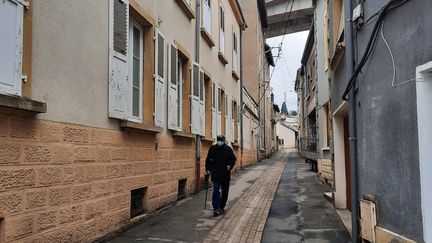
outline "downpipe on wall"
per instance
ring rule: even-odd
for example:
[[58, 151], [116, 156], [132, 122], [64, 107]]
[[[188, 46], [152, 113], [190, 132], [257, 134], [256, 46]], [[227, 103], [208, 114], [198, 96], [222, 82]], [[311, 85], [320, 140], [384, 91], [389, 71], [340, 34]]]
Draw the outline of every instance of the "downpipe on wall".
[[239, 118], [240, 118], [240, 146], [240, 170], [244, 169], [243, 168], [243, 154], [244, 148], [243, 127], [243, 112], [244, 107], [243, 92], [243, 31], [248, 27], [245, 23], [240, 29], [240, 108], [239, 110], [240, 114]]
[[[195, 62], [199, 63], [200, 57], [200, 0], [196, 0], [196, 8], [195, 29]], [[195, 160], [196, 170], [196, 182], [195, 191], [198, 192], [200, 191], [200, 178], [201, 170], [200, 172], [201, 166], [200, 160], [201, 158], [201, 136], [197, 134], [196, 136], [195, 143], [195, 154], [196, 162]]]
[[[351, 212], [352, 220], [352, 239], [353, 243], [357, 243], [360, 242], [359, 225], [359, 209], [358, 196], [357, 153], [356, 110], [356, 105], [355, 88], [351, 88], [349, 96], [349, 139], [350, 159], [351, 191], [351, 196], [352, 208]], [[345, 27], [346, 52], [347, 68], [347, 74], [349, 79], [354, 71], [354, 52], [353, 35], [352, 14], [352, 0], [345, 0], [344, 9], [346, 18]]]

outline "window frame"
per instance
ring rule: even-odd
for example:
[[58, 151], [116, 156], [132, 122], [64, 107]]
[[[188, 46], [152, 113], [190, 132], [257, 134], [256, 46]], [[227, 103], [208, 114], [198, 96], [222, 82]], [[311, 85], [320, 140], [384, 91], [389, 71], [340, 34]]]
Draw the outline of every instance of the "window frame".
[[[130, 85], [129, 89], [130, 93], [129, 101], [130, 103], [129, 116], [129, 120], [142, 123], [143, 121], [143, 95], [144, 65], [144, 39], [145, 39], [143, 26], [136, 21], [132, 17], [129, 20], [129, 29], [128, 52], [129, 69]], [[134, 28], [136, 28], [140, 31], [140, 35], [139, 40], [140, 44], [139, 61], [140, 61], [139, 66], [139, 99], [138, 105], [139, 115], [137, 116], [133, 115], [134, 106], [133, 101], [134, 95], [133, 91], [135, 87], [134, 86], [134, 76], [133, 78], [134, 72], [133, 62], [134, 54]]]
[[183, 70], [183, 65], [188, 62], [184, 60], [183, 59], [180, 54], [178, 57], [177, 66], [178, 70], [177, 81], [177, 85], [178, 99], [177, 106], [178, 118], [177, 124], [179, 129], [182, 130], [183, 114], [183, 89], [184, 85]]

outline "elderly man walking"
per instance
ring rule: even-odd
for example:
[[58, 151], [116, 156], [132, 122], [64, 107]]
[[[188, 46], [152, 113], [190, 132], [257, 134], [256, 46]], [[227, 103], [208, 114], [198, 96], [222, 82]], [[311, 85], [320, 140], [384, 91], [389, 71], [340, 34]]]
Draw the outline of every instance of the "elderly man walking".
[[235, 164], [236, 158], [234, 154], [232, 149], [226, 144], [224, 135], [218, 135], [216, 145], [211, 146], [208, 152], [206, 160], [206, 168], [207, 174], [211, 174], [211, 179], [213, 183], [213, 189], [212, 204], [214, 211], [214, 215], [215, 217], [223, 213], [228, 197], [229, 188], [231, 171]]

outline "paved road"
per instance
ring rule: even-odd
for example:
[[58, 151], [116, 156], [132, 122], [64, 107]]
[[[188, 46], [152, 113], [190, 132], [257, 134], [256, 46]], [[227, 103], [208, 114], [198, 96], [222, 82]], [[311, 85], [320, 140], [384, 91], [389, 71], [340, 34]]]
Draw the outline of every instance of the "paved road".
[[349, 236], [331, 203], [326, 200], [321, 193], [329, 189], [320, 182], [314, 173], [310, 172], [307, 165], [298, 156], [296, 150], [278, 152], [271, 158], [247, 168], [240, 173], [233, 176], [225, 215], [217, 218], [212, 217], [211, 202], [211, 191], [209, 191], [208, 210], [203, 210], [204, 191], [178, 203], [169, 209], [122, 233], [108, 242], [175, 242], [180, 243], [203, 242], [320, 242], [350, 242]]
[[[109, 242], [115, 243], [138, 242], [175, 242], [179, 243], [186, 242], [202, 242], [206, 236], [223, 217], [216, 218], [212, 217], [213, 212], [211, 208], [211, 191], [208, 192], [209, 197], [207, 205], [207, 210], [204, 210], [204, 191], [198, 194], [179, 202], [174, 206], [167, 210], [155, 216], [150, 218], [141, 224], [122, 233]], [[228, 214], [233, 206], [239, 199], [256, 181], [267, 169], [274, 164], [277, 159], [284, 155], [284, 151], [276, 154], [271, 159], [265, 160], [253, 166], [247, 168], [232, 177], [231, 185], [226, 209]]]
[[344, 243], [352, 241], [336, 211], [331, 203], [323, 197], [323, 192], [331, 190], [328, 186], [321, 183], [316, 174], [310, 171], [308, 166], [296, 151], [289, 151], [288, 161], [282, 176], [268, 216], [262, 240], [263, 243], [282, 242], [315, 242], [313, 243], [326, 242]]

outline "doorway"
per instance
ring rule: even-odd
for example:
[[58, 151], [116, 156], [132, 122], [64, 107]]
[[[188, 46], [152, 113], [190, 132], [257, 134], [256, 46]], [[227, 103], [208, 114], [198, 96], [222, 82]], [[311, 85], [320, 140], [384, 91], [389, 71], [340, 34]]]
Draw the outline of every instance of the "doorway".
[[430, 105], [432, 102], [432, 61], [421, 66], [418, 66], [416, 70], [416, 79], [421, 81], [416, 83], [417, 103], [418, 135], [419, 143], [419, 164], [421, 193], [422, 213], [424, 240], [426, 242], [432, 242], [432, 187], [430, 186], [432, 183], [432, 151], [430, 148], [432, 133], [432, 124], [431, 126], [432, 114], [430, 111]]
[[334, 203], [336, 208], [341, 209], [347, 209], [351, 210], [351, 196], [350, 177], [349, 134], [349, 129], [348, 108], [348, 104], [344, 101], [333, 114], [334, 149], [334, 179], [335, 177], [334, 186]]

